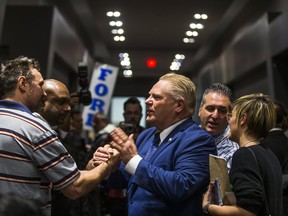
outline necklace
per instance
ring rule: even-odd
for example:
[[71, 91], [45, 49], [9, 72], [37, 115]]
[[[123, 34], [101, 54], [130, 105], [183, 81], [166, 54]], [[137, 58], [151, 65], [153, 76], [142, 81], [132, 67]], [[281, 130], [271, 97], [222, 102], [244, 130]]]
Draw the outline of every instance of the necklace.
[[249, 140], [244, 143], [241, 147], [243, 147], [250, 143], [258, 141], [259, 140], [255, 139], [253, 140]]

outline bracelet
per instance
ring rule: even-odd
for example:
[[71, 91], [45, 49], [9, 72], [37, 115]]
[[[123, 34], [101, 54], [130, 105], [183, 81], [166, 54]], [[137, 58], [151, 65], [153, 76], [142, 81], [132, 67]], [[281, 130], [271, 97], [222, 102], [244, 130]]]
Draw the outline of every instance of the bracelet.
[[211, 203], [208, 202], [205, 206], [204, 205], [203, 212], [208, 215], [209, 215], [208, 208], [210, 207]]

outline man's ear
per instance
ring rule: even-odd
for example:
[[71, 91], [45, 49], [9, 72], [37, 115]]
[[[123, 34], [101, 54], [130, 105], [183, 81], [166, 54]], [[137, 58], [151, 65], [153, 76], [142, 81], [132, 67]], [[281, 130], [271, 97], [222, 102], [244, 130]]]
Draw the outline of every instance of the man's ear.
[[27, 81], [25, 77], [24, 76], [20, 76], [18, 79], [18, 85], [20, 89], [20, 90], [25, 91], [26, 91], [27, 83]]
[[176, 111], [175, 109], [176, 113], [179, 113], [184, 109], [185, 103], [183, 99], [181, 99], [177, 101], [176, 104]]

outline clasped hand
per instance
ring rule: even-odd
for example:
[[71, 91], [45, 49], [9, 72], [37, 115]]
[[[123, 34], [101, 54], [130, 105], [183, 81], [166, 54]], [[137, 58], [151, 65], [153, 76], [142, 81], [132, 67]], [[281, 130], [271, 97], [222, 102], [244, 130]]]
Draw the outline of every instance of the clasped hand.
[[111, 158], [111, 154], [115, 152], [115, 151], [120, 153], [121, 160], [122, 160], [124, 164], [127, 164], [131, 158], [138, 154], [133, 138], [133, 133], [129, 136], [127, 136], [125, 132], [120, 128], [116, 128], [110, 133], [111, 141], [108, 145], [106, 145], [103, 147], [99, 147], [96, 151], [93, 156], [93, 162], [94, 166], [96, 166], [103, 162], [108, 162]]
[[109, 144], [107, 144], [103, 147], [100, 147], [94, 152], [93, 157], [88, 163], [87, 169], [91, 169], [88, 167], [91, 167], [91, 164], [93, 164], [92, 167], [95, 167], [101, 164], [102, 163], [107, 163], [110, 168], [110, 172], [112, 172], [116, 170], [119, 166], [120, 160], [120, 154], [116, 149], [112, 149]]

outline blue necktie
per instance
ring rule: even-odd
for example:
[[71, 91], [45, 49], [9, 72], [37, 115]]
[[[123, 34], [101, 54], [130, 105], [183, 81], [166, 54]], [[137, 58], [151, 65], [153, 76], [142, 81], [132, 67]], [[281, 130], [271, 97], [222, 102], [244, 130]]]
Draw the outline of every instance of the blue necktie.
[[157, 149], [160, 143], [160, 132], [156, 132], [154, 135], [154, 137], [150, 147], [145, 157], [146, 160], [149, 160]]

